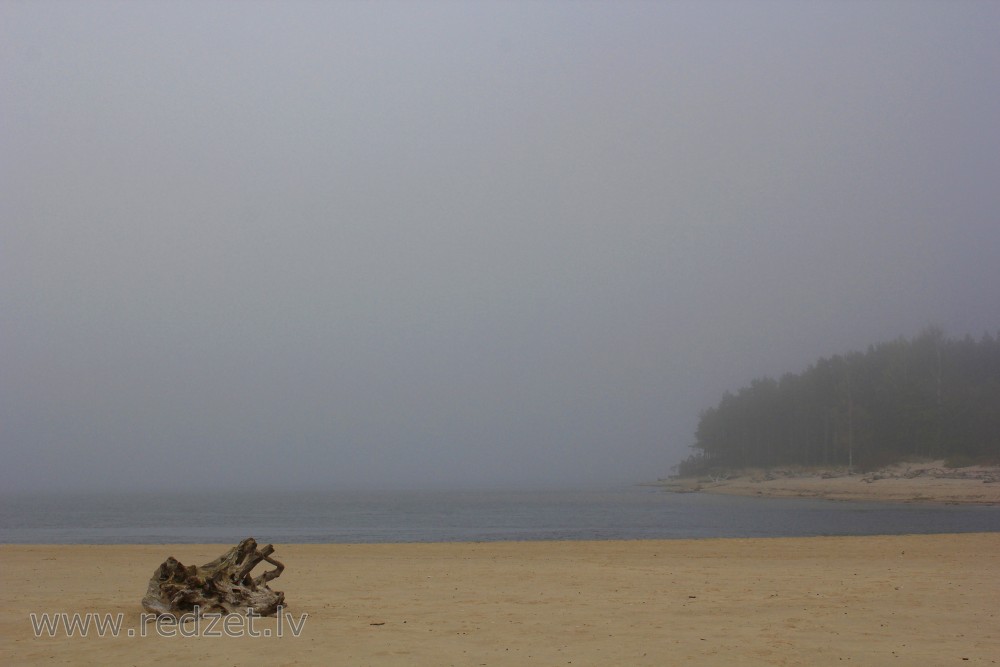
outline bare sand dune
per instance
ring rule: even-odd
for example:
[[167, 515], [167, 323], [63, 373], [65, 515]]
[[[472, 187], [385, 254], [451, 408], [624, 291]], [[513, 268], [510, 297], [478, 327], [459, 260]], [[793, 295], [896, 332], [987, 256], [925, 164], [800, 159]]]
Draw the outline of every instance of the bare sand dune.
[[895, 465], [876, 472], [848, 475], [846, 471], [790, 469], [736, 471], [729, 475], [674, 479], [663, 482], [662, 486], [672, 491], [687, 492], [694, 491], [749, 496], [778, 497], [811, 497], [838, 500], [857, 500], [887, 502], [922, 502], [960, 504], [1000, 504], [1000, 468], [981, 466], [949, 469], [940, 460], [926, 463], [907, 463]]
[[297, 638], [286, 623], [279, 638], [275, 619], [258, 620], [254, 632], [270, 631], [271, 637], [159, 636], [148, 623], [145, 636], [34, 637], [29, 612], [123, 614], [122, 634], [140, 631], [140, 601], [151, 573], [168, 554], [186, 563], [207, 562], [223, 551], [225, 545], [125, 546], [0, 546], [4, 603], [0, 619], [0, 664], [211, 665], [935, 665], [998, 664], [1000, 652], [1000, 533], [955, 535], [732, 540], [374, 545], [275, 545], [288, 569], [274, 584], [286, 592], [291, 620], [309, 614]]

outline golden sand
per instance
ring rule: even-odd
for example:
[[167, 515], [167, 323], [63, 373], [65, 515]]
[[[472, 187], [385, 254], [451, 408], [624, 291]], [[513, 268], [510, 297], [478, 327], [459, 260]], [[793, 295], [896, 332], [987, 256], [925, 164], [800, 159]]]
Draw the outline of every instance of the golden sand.
[[[952, 535], [868, 537], [361, 545], [274, 545], [287, 570], [271, 586], [286, 592], [288, 614], [296, 623], [309, 614], [297, 638], [286, 624], [279, 638], [275, 619], [257, 619], [256, 632], [270, 631], [271, 637], [161, 636], [147, 623], [145, 636], [124, 637], [128, 629], [140, 634], [140, 601], [150, 575], [168, 554], [186, 563], [208, 562], [229, 545], [0, 546], [5, 604], [0, 619], [0, 664], [211, 665], [799, 665], [977, 665], [1000, 663], [1000, 533]], [[120, 637], [34, 636], [29, 612], [123, 614]]]

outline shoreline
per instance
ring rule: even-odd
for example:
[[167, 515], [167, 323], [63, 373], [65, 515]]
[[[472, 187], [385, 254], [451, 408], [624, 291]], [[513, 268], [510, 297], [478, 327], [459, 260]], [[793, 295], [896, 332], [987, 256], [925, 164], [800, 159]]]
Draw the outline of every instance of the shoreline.
[[[300, 625], [300, 633], [259, 637], [163, 636], [153, 632], [133, 637], [34, 636], [28, 613], [123, 614], [125, 628], [139, 628], [142, 596], [151, 573], [169, 555], [188, 565], [209, 562], [230, 545], [0, 545], [7, 603], [0, 609], [0, 662], [7, 664], [99, 663], [108, 665], [200, 663], [204, 664], [393, 665], [428, 664], [522, 665], [693, 664], [705, 665], [860, 664], [990, 664], [1000, 652], [996, 605], [1000, 587], [985, 574], [1000, 569], [1000, 532], [932, 535], [570, 542], [276, 545], [275, 555], [287, 568], [270, 586], [286, 593], [286, 615]], [[275, 630], [276, 618], [258, 619], [257, 630]]]
[[922, 463], [899, 463], [874, 472], [850, 473], [844, 469], [809, 469], [794, 467], [770, 469], [746, 469], [722, 475], [676, 478], [658, 481], [656, 485], [668, 491], [681, 493], [698, 492], [772, 498], [813, 498], [830, 500], [899, 503], [924, 503], [970, 505], [1000, 505], [1000, 466], [972, 466], [960, 468], [946, 468], [941, 460]]

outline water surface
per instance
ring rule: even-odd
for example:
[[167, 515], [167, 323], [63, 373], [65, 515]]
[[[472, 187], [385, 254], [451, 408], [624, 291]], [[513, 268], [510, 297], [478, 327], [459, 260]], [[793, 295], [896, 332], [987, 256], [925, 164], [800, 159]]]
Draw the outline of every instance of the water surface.
[[673, 494], [654, 487], [628, 487], [615, 489], [562, 491], [491, 491], [282, 493], [262, 496], [245, 493], [181, 494], [108, 494], [0, 496], [0, 543], [230, 543], [252, 535], [261, 542], [308, 543], [453, 542], [516, 540], [581, 540], [903, 534], [1000, 531], [1000, 507], [845, 502], [808, 499], [767, 499], [705, 494]]

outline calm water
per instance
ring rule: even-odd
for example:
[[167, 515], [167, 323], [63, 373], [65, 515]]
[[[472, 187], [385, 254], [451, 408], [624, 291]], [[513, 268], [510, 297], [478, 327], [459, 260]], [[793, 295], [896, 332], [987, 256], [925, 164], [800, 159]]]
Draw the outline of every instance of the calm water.
[[633, 487], [600, 491], [367, 493], [312, 493], [253, 496], [235, 493], [206, 495], [92, 495], [0, 496], [0, 543], [231, 543], [251, 535], [264, 543], [330, 543], [683, 538], [889, 534], [1000, 531], [1000, 507], [852, 503], [812, 500], [743, 498], [702, 494], [673, 494], [649, 487]]

